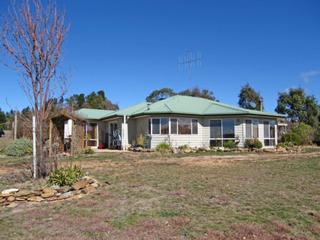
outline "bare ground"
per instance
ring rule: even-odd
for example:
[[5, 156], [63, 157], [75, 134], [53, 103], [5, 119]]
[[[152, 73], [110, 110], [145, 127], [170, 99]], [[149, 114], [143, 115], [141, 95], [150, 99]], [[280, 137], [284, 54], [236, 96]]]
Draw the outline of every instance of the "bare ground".
[[[78, 200], [46, 204], [21, 205], [13, 209], [0, 209], [0, 239], [200, 239], [320, 239], [320, 152], [314, 153], [288, 154], [248, 154], [217, 156], [189, 156], [177, 158], [170, 156], [164, 157], [130, 153], [112, 154], [105, 153], [73, 159], [71, 163], [79, 165], [91, 175], [95, 176], [102, 184], [97, 193]], [[0, 186], [34, 187], [45, 182], [21, 182], [15, 183], [3, 181]], [[20, 165], [11, 166], [0, 165], [0, 177], [8, 176], [12, 171], [17, 175]], [[65, 164], [71, 164], [68, 160]]]

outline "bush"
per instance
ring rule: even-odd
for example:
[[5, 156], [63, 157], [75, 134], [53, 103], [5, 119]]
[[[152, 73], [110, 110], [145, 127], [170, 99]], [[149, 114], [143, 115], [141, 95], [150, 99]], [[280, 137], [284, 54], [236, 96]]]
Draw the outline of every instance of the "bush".
[[33, 149], [32, 142], [31, 140], [25, 138], [21, 138], [11, 142], [6, 148], [5, 150], [5, 154], [9, 156], [15, 156], [20, 157], [26, 155], [32, 154]]
[[48, 181], [49, 186], [50, 185], [67, 186], [71, 186], [76, 182], [82, 177], [84, 176], [84, 174], [81, 168], [76, 166], [71, 167], [61, 168], [54, 171], [50, 173]]
[[283, 143], [279, 143], [277, 146], [277, 148], [281, 147], [286, 148], [292, 147], [295, 145], [291, 142], [281, 142]]
[[319, 147], [320, 145], [320, 127], [319, 127], [315, 135], [314, 139], [314, 143], [318, 145]]
[[294, 144], [295, 145], [305, 145], [312, 144], [312, 142], [314, 139], [315, 134], [315, 130], [310, 126], [304, 123], [297, 123], [299, 124], [294, 124], [289, 132], [283, 135], [282, 140], [284, 142], [290, 142]]
[[145, 140], [143, 134], [141, 134], [137, 137], [136, 141], [136, 145], [144, 147], [145, 143]]
[[237, 148], [237, 143], [236, 142], [231, 140], [228, 140], [223, 142], [223, 146], [226, 148], [232, 149]]
[[245, 148], [252, 149], [250, 150], [255, 149], [260, 149], [262, 148], [262, 144], [261, 141], [260, 141], [257, 139], [246, 139], [245, 144]]
[[167, 142], [163, 142], [159, 144], [156, 146], [156, 151], [161, 153], [162, 154], [172, 152], [172, 150], [170, 144], [166, 143]]
[[93, 154], [94, 152], [94, 150], [88, 147], [84, 149], [83, 152], [85, 154]]

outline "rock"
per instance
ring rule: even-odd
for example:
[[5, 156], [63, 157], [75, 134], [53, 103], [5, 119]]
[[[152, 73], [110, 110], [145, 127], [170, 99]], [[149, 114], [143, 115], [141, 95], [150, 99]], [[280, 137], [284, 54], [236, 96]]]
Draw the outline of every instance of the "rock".
[[43, 194], [42, 192], [41, 197], [45, 198], [49, 198], [54, 196], [55, 195], [57, 191], [51, 188], [47, 187], [48, 188], [45, 188], [42, 190]]
[[56, 189], [58, 193], [63, 193], [68, 192], [72, 189], [68, 186], [62, 186], [64, 187], [60, 187], [59, 189]]
[[287, 152], [286, 148], [282, 147], [278, 147], [277, 150], [277, 152], [283, 153]]
[[15, 197], [24, 197], [29, 195], [32, 193], [30, 191], [22, 190], [14, 194]]
[[7, 189], [2, 191], [1, 194], [1, 195], [6, 197], [11, 195], [19, 191], [19, 189], [13, 188], [9, 189]]
[[15, 201], [15, 197], [13, 196], [9, 196], [7, 199], [8, 202], [12, 202]]
[[89, 186], [86, 188], [81, 190], [81, 193], [86, 194], [91, 193], [96, 191], [96, 188], [94, 187], [91, 186], [93, 185]]
[[95, 183], [93, 182], [98, 182], [96, 180], [88, 176], [86, 176], [81, 179], [85, 180], [90, 184]]
[[79, 190], [85, 188], [86, 188], [86, 187], [88, 184], [89, 183], [85, 180], [79, 180], [79, 181], [73, 184], [72, 188], [75, 190]]
[[94, 187], [95, 188], [96, 188], [100, 185], [96, 182], [94, 184], [93, 182], [90, 186]]
[[60, 186], [58, 185], [53, 185], [51, 186], [50, 187], [50, 188], [58, 191], [60, 188]]
[[11, 203], [6, 207], [10, 208], [13, 208], [18, 206], [18, 204], [13, 202]]
[[72, 197], [74, 194], [74, 192], [70, 191], [68, 192], [66, 192], [60, 195], [59, 198], [60, 199], [64, 199]]
[[16, 197], [16, 199], [14, 200], [19, 201], [26, 201], [27, 199], [27, 197]]
[[44, 200], [42, 197], [38, 196], [32, 196], [30, 197], [26, 200], [33, 202], [40, 202]]
[[5, 198], [0, 198], [0, 203], [3, 203], [7, 200]]

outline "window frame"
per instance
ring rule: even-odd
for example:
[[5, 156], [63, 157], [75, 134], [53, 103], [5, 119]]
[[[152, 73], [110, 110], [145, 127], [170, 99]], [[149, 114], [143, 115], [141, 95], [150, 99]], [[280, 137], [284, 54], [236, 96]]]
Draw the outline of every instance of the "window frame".
[[[259, 139], [260, 135], [259, 126], [259, 120], [257, 119], [245, 119], [244, 124], [245, 122], [244, 130], [245, 128], [245, 134], [244, 132], [245, 139], [255, 139]], [[252, 122], [250, 124], [251, 137], [249, 138], [247, 136], [247, 121], [248, 121]], [[255, 126], [254, 122], [258, 123], [257, 124], [257, 129], [258, 131], [257, 130], [258, 136], [256, 137], [254, 137], [254, 124]]]
[[[224, 141], [233, 140], [231, 141], [236, 141], [237, 137], [236, 136], [236, 129], [235, 131], [236, 123], [236, 119], [232, 118], [212, 118], [214, 119], [209, 119], [209, 126], [210, 130], [209, 137], [209, 144], [211, 147], [211, 141], [221, 141], [221, 146], [214, 146], [217, 147], [223, 147], [224, 143]], [[234, 138], [224, 138], [223, 133], [223, 120], [231, 120], [233, 121], [234, 129], [233, 127], [234, 134]], [[221, 137], [219, 138], [215, 138], [211, 137], [211, 121], [220, 121], [220, 125], [221, 129], [220, 131]]]
[[[148, 124], [150, 124], [150, 134], [153, 135], [157, 136], [160, 135], [199, 135], [199, 120], [195, 118], [181, 117], [150, 117], [149, 120]], [[180, 134], [179, 131], [179, 120], [183, 118], [186, 119], [188, 119], [190, 126], [190, 134]], [[162, 124], [161, 123], [161, 119], [166, 119], [166, 118], [168, 119], [169, 131], [168, 133], [161, 133], [161, 128]], [[153, 121], [154, 119], [158, 119], [159, 121], [159, 133], [153, 133]], [[176, 121], [176, 133], [172, 133], [171, 127], [172, 119], [175, 119]], [[196, 132], [195, 134], [193, 130], [193, 126], [192, 126], [194, 121], [196, 121], [197, 134]], [[148, 128], [149, 130], [149, 125]]]
[[[264, 128], [263, 134], [264, 132], [263, 139], [263, 145], [266, 147], [275, 147], [276, 145], [276, 127], [277, 125], [275, 121], [273, 120], [263, 120], [263, 130]], [[274, 131], [274, 137], [271, 137], [271, 123], [273, 123]], [[267, 126], [269, 127], [267, 128], [269, 137], [266, 137], [265, 130], [265, 126]], [[274, 143], [272, 146], [270, 143], [272, 140]], [[266, 144], [266, 141], [269, 141], [269, 144]], [[269, 123], [267, 124], [265, 125], [265, 123]]]
[[[99, 144], [99, 136], [98, 123], [96, 122], [86, 122], [85, 127], [85, 140], [84, 138], [85, 145], [86, 147], [97, 148]], [[88, 125], [93, 125], [91, 124], [95, 124], [95, 137], [97, 138], [92, 138], [88, 139], [87, 136], [88, 138]], [[88, 144], [89, 141], [95, 141], [96, 143], [96, 145], [90, 146]]]

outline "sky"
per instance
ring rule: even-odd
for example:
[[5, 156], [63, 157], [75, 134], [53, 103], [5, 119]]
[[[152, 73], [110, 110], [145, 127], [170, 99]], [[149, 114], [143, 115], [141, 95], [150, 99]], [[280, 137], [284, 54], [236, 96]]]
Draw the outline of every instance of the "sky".
[[[277, 101], [278, 93], [293, 87], [303, 87], [309, 95], [314, 95], [320, 102], [320, 1], [316, 0], [210, 0], [206, 1], [202, 0], [119, 0], [115, 1], [101, 0], [57, 0], [58, 7], [66, 12], [70, 27], [63, 50], [61, 66], [68, 79], [68, 90], [66, 96], [79, 93], [89, 93], [93, 91], [104, 90], [108, 98], [123, 108], [142, 101], [152, 90], [164, 87], [170, 87], [177, 91], [196, 86], [212, 90], [219, 101], [237, 106], [239, 92], [242, 86], [249, 82], [263, 97], [266, 111], [274, 111]], [[0, 107], [4, 110], [25, 108], [29, 103], [18, 83], [20, 75], [0, 64]], [[201, 55], [200, 65], [191, 68], [191, 73], [182, 68], [178, 61], [189, 52]], [[0, 13], [6, 13], [9, 4], [9, 0], [0, 0]]]

